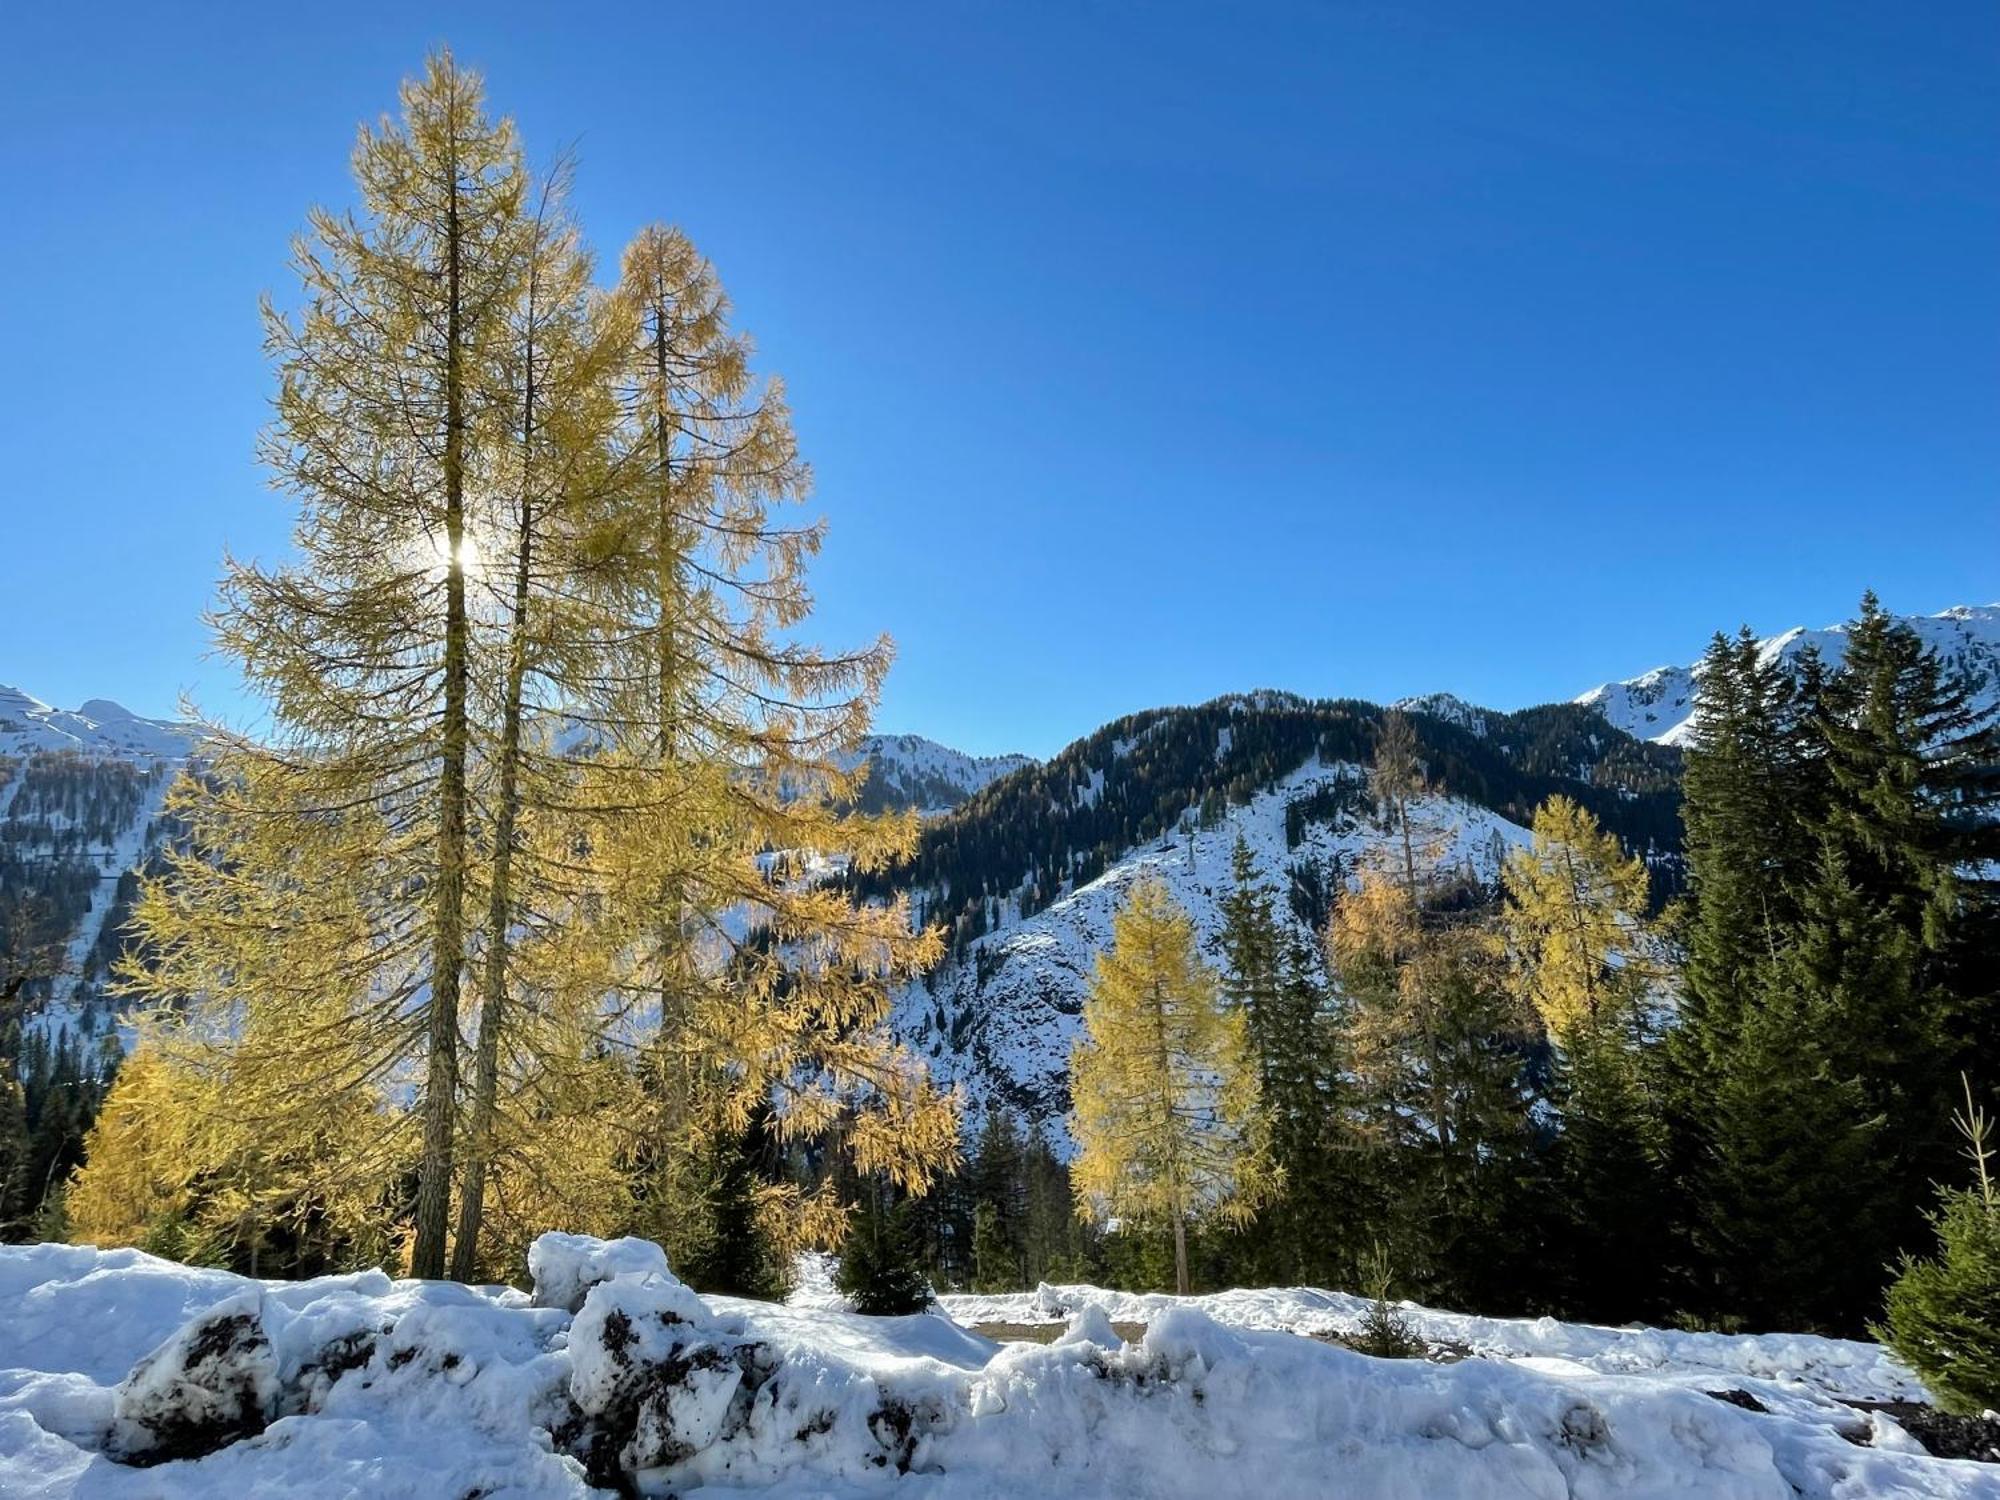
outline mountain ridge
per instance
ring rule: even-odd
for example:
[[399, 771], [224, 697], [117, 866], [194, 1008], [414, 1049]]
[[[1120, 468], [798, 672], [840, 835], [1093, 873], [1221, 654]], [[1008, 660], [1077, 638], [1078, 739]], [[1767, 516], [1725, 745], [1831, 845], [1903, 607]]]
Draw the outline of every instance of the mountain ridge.
[[[1685, 743], [1695, 726], [1695, 698], [1701, 671], [1699, 663], [1655, 667], [1634, 677], [1598, 685], [1572, 701], [1598, 711], [1611, 724], [1639, 738], [1676, 745]], [[2000, 603], [1985, 605], [1956, 605], [1931, 615], [1894, 616], [1910, 627], [1947, 665], [1969, 673], [1984, 705], [2000, 705]], [[1816, 650], [1831, 667], [1844, 656], [1845, 622], [1816, 629], [1797, 626], [1758, 640], [1760, 659], [1794, 664], [1807, 649]]]
[[170, 760], [185, 759], [195, 739], [194, 727], [179, 721], [145, 718], [108, 699], [92, 698], [73, 711], [56, 708], [19, 688], [0, 684], [0, 755], [21, 756], [46, 751], [65, 751]]

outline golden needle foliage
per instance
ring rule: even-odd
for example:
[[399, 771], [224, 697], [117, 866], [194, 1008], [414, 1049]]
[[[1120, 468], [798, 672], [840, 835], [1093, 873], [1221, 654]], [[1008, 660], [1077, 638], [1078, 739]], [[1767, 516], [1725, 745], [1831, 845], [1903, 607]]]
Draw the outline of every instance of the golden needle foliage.
[[1222, 1004], [1217, 977], [1197, 953], [1192, 923], [1158, 880], [1137, 882], [1114, 922], [1112, 944], [1099, 955], [1071, 1063], [1072, 1133], [1078, 1148], [1072, 1172], [1080, 1213], [1169, 1227], [1175, 1237], [1177, 1290], [1188, 1291], [1185, 1233], [1189, 1224], [1211, 1213], [1242, 1222], [1278, 1187], [1260, 1096], [1260, 1075], [1250, 1044], [1246, 1015]]
[[1555, 795], [1536, 809], [1531, 847], [1512, 850], [1505, 864], [1503, 925], [1517, 988], [1559, 1045], [1572, 1046], [1582, 1032], [1616, 1034], [1630, 1023], [1653, 971], [1646, 942], [1647, 872], [1642, 860], [1625, 854], [1616, 837], [1602, 830], [1589, 811], [1565, 797]]
[[[198, 1213], [231, 1181], [235, 1215], [339, 1221], [350, 1248], [401, 1236], [419, 1275], [446, 1268], [460, 1276], [513, 1269], [521, 1244], [542, 1227], [615, 1229], [685, 1213], [679, 1167], [759, 1118], [786, 1138], [837, 1136], [858, 1167], [919, 1191], [956, 1156], [956, 1110], [886, 1033], [890, 986], [934, 962], [940, 945], [900, 904], [860, 908], [823, 876], [843, 859], [868, 868], [911, 847], [916, 821], [842, 816], [857, 780], [837, 759], [866, 729], [891, 650], [827, 653], [796, 638], [813, 607], [805, 575], [823, 530], [779, 519], [809, 488], [779, 384], [758, 381], [713, 267], [673, 228], [646, 229], [625, 255], [617, 286], [602, 289], [565, 203], [566, 170], [533, 179], [508, 124], [485, 115], [478, 79], [441, 54], [404, 89], [402, 119], [363, 132], [354, 159], [360, 210], [314, 213], [295, 253], [303, 304], [266, 317], [280, 388], [264, 457], [299, 511], [292, 564], [230, 563], [216, 617], [219, 642], [269, 704], [268, 732], [216, 736], [204, 771], [173, 794], [189, 838], [140, 897], [130, 993], [153, 1002], [141, 1056], [77, 1189], [101, 1233], [113, 1233], [147, 1137], [180, 1142]], [[838, 1231], [839, 1204], [773, 1183], [761, 1192], [764, 1218], [825, 1237]], [[305, 1191], [286, 1172], [311, 1162]]]

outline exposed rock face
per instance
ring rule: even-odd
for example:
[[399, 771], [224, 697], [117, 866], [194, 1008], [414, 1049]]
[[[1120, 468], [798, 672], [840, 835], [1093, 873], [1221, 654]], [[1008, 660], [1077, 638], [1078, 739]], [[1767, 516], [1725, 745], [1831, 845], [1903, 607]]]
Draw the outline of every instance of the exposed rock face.
[[263, 1292], [253, 1287], [224, 1300], [185, 1326], [139, 1362], [116, 1391], [113, 1421], [105, 1443], [107, 1456], [126, 1464], [145, 1465], [205, 1455], [263, 1430], [276, 1412], [280, 1391], [277, 1355], [263, 1325]]

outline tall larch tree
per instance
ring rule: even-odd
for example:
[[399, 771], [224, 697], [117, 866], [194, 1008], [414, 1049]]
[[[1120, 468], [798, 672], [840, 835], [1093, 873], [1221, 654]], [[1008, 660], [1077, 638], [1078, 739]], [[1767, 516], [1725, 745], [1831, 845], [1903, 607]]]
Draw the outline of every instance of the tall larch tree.
[[[823, 522], [784, 519], [810, 488], [779, 382], [754, 377], [749, 338], [730, 327], [730, 307], [714, 268], [677, 229], [653, 226], [626, 249], [617, 293], [630, 325], [619, 367], [618, 497], [598, 538], [612, 606], [614, 652], [586, 724], [599, 747], [585, 771], [606, 934], [621, 963], [611, 1032], [640, 1051], [654, 1111], [635, 1150], [653, 1162], [654, 1208], [670, 1217], [694, 1207], [673, 1185], [718, 1133], [742, 1132], [762, 1110], [780, 1141], [836, 1134], [858, 1168], [919, 1191], [956, 1156], [955, 1111], [886, 1029], [889, 987], [936, 961], [937, 935], [914, 929], [904, 899], [861, 905], [813, 867], [822, 854], [845, 853], [851, 870], [869, 871], [914, 847], [915, 818], [848, 815], [859, 780], [839, 759], [864, 733], [892, 652], [885, 638], [849, 652], [825, 651], [798, 638], [813, 606], [806, 572], [823, 539]], [[771, 1184], [773, 1226], [829, 1230], [839, 1206], [818, 1198], [819, 1216]]]
[[1071, 1173], [1080, 1213], [1166, 1228], [1172, 1235], [1177, 1293], [1190, 1291], [1187, 1236], [1190, 1225], [1213, 1213], [1238, 1222], [1255, 1210], [1277, 1185], [1269, 1154], [1257, 1069], [1245, 1013], [1222, 1004], [1216, 976], [1197, 952], [1192, 922], [1157, 880], [1141, 879], [1114, 920], [1112, 945], [1098, 956], [1071, 1062], [1072, 1134], [1078, 1149]]
[[[573, 855], [581, 780], [564, 734], [577, 707], [590, 702], [611, 653], [599, 533], [618, 493], [616, 434], [621, 415], [614, 381], [631, 331], [629, 307], [592, 286], [593, 264], [568, 210], [569, 164], [563, 160], [536, 185], [519, 294], [510, 310], [496, 411], [499, 498], [485, 566], [475, 572], [475, 627], [493, 638], [487, 656], [505, 665], [495, 680], [479, 685], [477, 722], [489, 728], [481, 810], [489, 828], [487, 902], [476, 958], [479, 1004], [451, 1274], [471, 1281], [479, 1269], [488, 1175], [508, 1133], [509, 1098], [520, 1100], [513, 1139], [525, 1150], [552, 1132], [552, 1116], [574, 1117], [602, 1102], [597, 1088], [565, 1091], [559, 1084], [609, 1079], [602, 1066], [566, 1067], [594, 1013], [596, 974], [581, 960], [572, 929], [587, 924], [590, 884]], [[544, 1001], [532, 1015], [519, 1007], [537, 998]]]
[[231, 560], [215, 618], [219, 644], [269, 706], [269, 731], [219, 739], [210, 777], [186, 783], [174, 803], [194, 837], [141, 901], [136, 924], [153, 960], [137, 988], [163, 998], [196, 997], [212, 1011], [247, 1010], [231, 1070], [246, 1112], [304, 1129], [334, 1095], [354, 1098], [393, 1075], [413, 1093], [418, 1123], [410, 1267], [419, 1276], [444, 1274], [459, 1122], [459, 1024], [472, 892], [470, 809], [475, 748], [470, 685], [497, 664], [476, 662], [469, 578], [489, 532], [498, 466], [497, 376], [525, 266], [524, 174], [512, 125], [487, 116], [478, 79], [441, 52], [403, 89], [401, 117], [362, 131], [353, 158], [358, 210], [315, 210], [294, 254], [304, 297], [294, 312], [266, 306], [267, 344], [280, 384], [263, 454], [279, 488], [297, 499], [296, 561], [275, 567]]
[[1377, 733], [1370, 775], [1370, 790], [1383, 814], [1393, 816], [1401, 840], [1401, 870], [1405, 891], [1412, 908], [1420, 904], [1417, 855], [1412, 829], [1410, 805], [1427, 787], [1419, 740], [1409, 716], [1393, 708], [1383, 714]]

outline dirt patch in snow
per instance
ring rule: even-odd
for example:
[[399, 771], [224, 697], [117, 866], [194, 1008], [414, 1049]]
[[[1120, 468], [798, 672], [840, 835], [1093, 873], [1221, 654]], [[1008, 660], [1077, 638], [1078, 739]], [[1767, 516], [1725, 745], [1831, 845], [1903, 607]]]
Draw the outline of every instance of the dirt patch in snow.
[[1927, 1404], [1904, 1402], [1856, 1402], [1848, 1403], [1862, 1410], [1878, 1411], [1891, 1418], [1934, 1457], [1973, 1460], [1988, 1463], [2000, 1463], [2000, 1418], [1990, 1414], [1976, 1417], [1951, 1415]]

